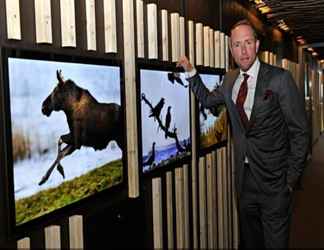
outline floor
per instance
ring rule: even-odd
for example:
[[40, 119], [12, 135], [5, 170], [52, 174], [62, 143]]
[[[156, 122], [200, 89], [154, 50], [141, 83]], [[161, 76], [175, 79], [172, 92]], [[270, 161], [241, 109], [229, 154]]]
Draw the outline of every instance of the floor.
[[302, 189], [296, 192], [294, 199], [294, 210], [291, 230], [290, 245], [291, 248], [301, 248], [305, 249], [314, 248], [324, 248], [324, 135], [322, 134], [318, 141], [314, 144], [312, 156], [304, 173], [302, 184]]

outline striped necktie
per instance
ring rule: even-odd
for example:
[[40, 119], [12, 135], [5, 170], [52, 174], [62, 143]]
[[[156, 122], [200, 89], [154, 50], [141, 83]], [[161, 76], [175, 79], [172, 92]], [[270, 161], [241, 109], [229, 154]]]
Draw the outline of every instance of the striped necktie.
[[242, 122], [245, 127], [246, 128], [247, 128], [248, 122], [248, 118], [245, 112], [244, 107], [244, 103], [246, 99], [248, 89], [247, 82], [249, 75], [245, 73], [243, 75], [244, 78], [240, 86], [236, 101], [236, 106], [237, 108]]

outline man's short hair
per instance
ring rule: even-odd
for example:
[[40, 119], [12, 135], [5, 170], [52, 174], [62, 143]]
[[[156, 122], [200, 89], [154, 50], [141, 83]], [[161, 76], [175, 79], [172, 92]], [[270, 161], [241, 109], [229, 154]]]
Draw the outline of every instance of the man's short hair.
[[237, 22], [231, 27], [230, 32], [230, 36], [232, 32], [236, 27], [243, 25], [246, 25], [250, 27], [252, 29], [254, 37], [256, 38], [254, 39], [258, 39], [256, 30], [255, 29], [253, 25], [246, 19], [243, 19]]

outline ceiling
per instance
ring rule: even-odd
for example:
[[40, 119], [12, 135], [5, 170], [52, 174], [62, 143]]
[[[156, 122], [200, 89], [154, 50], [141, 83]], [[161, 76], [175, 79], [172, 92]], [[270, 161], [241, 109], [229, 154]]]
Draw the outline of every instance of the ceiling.
[[303, 42], [308, 45], [311, 45], [318, 54], [318, 59], [324, 59], [324, 0], [298, 0], [294, 1], [290, 0], [249, 0], [266, 18], [274, 27], [281, 27], [281, 29], [292, 34], [296, 39], [301, 37], [304, 41], [300, 39], [300, 46]]

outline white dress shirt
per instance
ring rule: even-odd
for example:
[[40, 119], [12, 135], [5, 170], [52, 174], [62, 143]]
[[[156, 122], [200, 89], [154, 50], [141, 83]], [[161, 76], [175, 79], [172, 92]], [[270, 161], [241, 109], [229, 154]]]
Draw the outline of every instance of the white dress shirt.
[[232, 99], [234, 103], [236, 103], [236, 99], [239, 91], [240, 86], [244, 78], [243, 74], [245, 73], [249, 75], [249, 77], [247, 81], [248, 89], [247, 95], [246, 99], [244, 103], [244, 110], [249, 120], [251, 115], [253, 104], [254, 104], [254, 100], [256, 85], [257, 78], [260, 67], [260, 62], [258, 58], [257, 57], [255, 61], [253, 64], [247, 72], [240, 70], [240, 73], [234, 84], [232, 91]]

